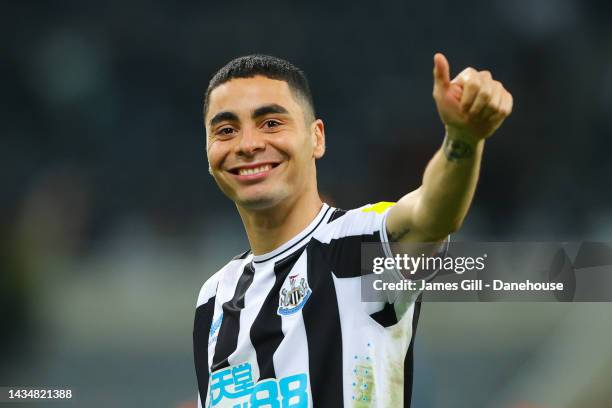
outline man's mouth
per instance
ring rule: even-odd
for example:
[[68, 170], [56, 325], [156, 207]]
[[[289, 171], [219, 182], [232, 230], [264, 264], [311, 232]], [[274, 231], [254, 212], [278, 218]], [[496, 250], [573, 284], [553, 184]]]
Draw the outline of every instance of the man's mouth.
[[272, 165], [270, 164], [266, 164], [255, 168], [242, 168], [238, 169], [238, 174], [241, 175], [250, 175], [257, 174], [262, 172], [271, 170], [272, 169]]
[[232, 174], [239, 176], [253, 176], [262, 175], [270, 171], [281, 163], [262, 163], [258, 164], [236, 167], [229, 170]]

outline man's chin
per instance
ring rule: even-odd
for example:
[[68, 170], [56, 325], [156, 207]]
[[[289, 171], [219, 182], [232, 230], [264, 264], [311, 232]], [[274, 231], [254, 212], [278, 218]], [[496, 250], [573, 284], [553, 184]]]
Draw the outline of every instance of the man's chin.
[[256, 195], [252, 196], [246, 197], [241, 197], [234, 200], [237, 206], [241, 207], [247, 210], [264, 210], [272, 208], [279, 204], [283, 200], [280, 198], [275, 196], [267, 195]]

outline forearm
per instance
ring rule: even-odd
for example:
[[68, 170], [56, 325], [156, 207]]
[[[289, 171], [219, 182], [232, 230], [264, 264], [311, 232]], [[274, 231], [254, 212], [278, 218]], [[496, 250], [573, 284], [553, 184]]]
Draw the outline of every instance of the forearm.
[[482, 154], [484, 146], [484, 139], [477, 141], [467, 135], [461, 134], [451, 128], [447, 128], [447, 134], [442, 146], [436, 153], [426, 168], [415, 209], [415, 221], [418, 228], [428, 235], [435, 236], [439, 235], [444, 236], [460, 227], [467, 213], [473, 197], [478, 179]]

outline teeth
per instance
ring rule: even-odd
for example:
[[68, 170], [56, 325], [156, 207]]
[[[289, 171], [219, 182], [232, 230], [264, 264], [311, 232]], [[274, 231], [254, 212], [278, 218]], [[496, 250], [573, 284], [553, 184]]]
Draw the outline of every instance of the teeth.
[[243, 169], [245, 168], [239, 169], [239, 175], [251, 175], [260, 173], [266, 171], [271, 170], [272, 166], [268, 164], [255, 168]]

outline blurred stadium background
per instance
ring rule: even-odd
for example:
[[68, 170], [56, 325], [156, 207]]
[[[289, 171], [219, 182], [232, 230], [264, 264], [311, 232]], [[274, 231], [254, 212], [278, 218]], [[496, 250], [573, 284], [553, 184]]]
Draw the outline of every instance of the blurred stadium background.
[[[319, 164], [319, 183], [327, 199], [339, 207], [350, 208], [370, 202], [395, 199], [417, 186], [426, 162], [440, 144], [443, 132], [431, 96], [432, 56], [438, 50], [448, 55], [453, 75], [468, 65], [490, 69], [515, 96], [515, 109], [511, 118], [487, 145], [480, 185], [471, 214], [456, 240], [610, 240], [612, 233], [612, 159], [612, 3], [604, 1], [544, 0], [525, 2], [464, 0], [409, 3], [396, 1], [341, 5], [323, 1], [250, 3], [193, 1], [158, 3], [113, 0], [106, 2], [9, 2], [2, 5], [2, 75], [0, 227], [0, 385], [62, 386], [74, 389], [76, 407], [177, 407], [194, 399], [196, 390], [190, 337], [196, 296], [205, 279], [247, 245], [238, 216], [207, 173], [201, 113], [202, 96], [211, 75], [232, 57], [258, 52], [286, 58], [304, 69], [310, 80], [319, 116], [326, 121], [328, 154]], [[608, 304], [552, 304], [437, 303], [424, 305], [416, 342], [415, 407], [612, 407], [612, 307]]]

